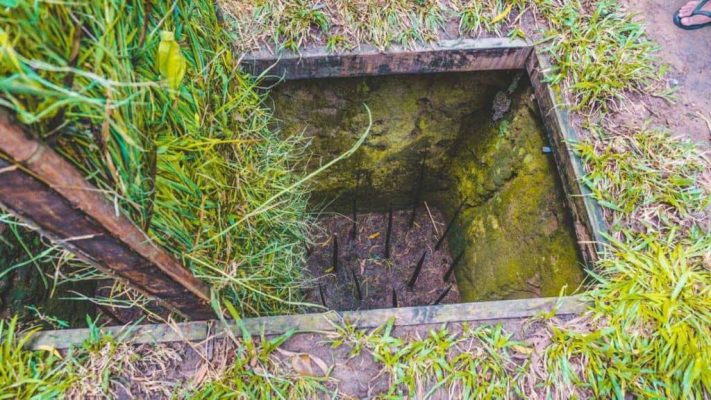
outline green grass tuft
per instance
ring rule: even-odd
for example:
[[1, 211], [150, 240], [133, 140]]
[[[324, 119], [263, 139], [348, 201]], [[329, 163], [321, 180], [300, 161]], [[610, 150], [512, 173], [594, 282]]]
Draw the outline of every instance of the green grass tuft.
[[29, 351], [24, 348], [34, 331], [18, 332], [17, 327], [17, 317], [7, 321], [0, 320], [0, 399], [14, 399], [51, 398], [60, 397], [73, 381], [71, 376], [67, 374], [66, 364], [55, 350]]
[[[306, 194], [302, 187], [294, 187], [268, 208], [256, 212], [263, 202], [298, 180], [293, 165], [298, 161], [303, 143], [298, 138], [285, 141], [269, 128], [270, 115], [255, 79], [240, 72], [233, 56], [230, 35], [221, 28], [212, 2], [190, 2], [128, 3], [117, 1], [96, 2], [20, 4], [0, 11], [0, 25], [7, 38], [0, 68], [0, 104], [15, 113], [17, 117], [74, 163], [105, 193], [106, 197], [201, 278], [211, 283], [220, 295], [232, 300], [244, 315], [288, 313], [298, 308], [304, 233]], [[156, 69], [157, 50], [162, 30], [173, 31], [187, 64], [186, 75], [176, 91], [170, 89]], [[245, 221], [227, 235], [219, 234], [239, 220]]]

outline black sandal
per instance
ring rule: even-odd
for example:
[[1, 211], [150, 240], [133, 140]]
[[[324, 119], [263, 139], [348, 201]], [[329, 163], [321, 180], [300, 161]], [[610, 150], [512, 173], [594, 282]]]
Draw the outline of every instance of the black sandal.
[[[692, 25], [684, 25], [681, 20], [678, 10], [674, 16], [674, 23], [680, 28], [686, 30], [694, 30], [703, 28], [707, 26], [711, 25], [711, 21], [705, 23]], [[689, 17], [694, 16], [705, 16], [711, 18], [711, 12], [702, 10], [702, 9], [710, 0], [701, 0]]]

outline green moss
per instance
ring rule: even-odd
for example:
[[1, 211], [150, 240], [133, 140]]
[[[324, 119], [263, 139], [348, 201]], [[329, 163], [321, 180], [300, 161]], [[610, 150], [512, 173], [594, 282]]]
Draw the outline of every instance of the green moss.
[[496, 93], [507, 88], [513, 77], [503, 72], [492, 73], [402, 76], [356, 79], [335, 79], [289, 82], [273, 91], [275, 112], [285, 136], [303, 132], [313, 140], [311, 169], [347, 150], [362, 132], [368, 122], [362, 104], [366, 102], [373, 112], [373, 126], [369, 140], [352, 158], [330, 170], [313, 183], [316, 203], [329, 203], [332, 210], [350, 212], [350, 198], [355, 192], [361, 208], [382, 209], [391, 201], [396, 207], [410, 207], [423, 151], [427, 153], [427, 171], [424, 186], [424, 200], [451, 215], [464, 198], [468, 202], [449, 238], [449, 247], [455, 253], [465, 249], [465, 256], [456, 273], [460, 293], [465, 301], [557, 295], [566, 284], [571, 292], [584, 279], [579, 257], [552, 156], [543, 154], [543, 128], [531, 111], [531, 90], [521, 88], [507, 117], [495, 124], [489, 121]]
[[288, 136], [304, 132], [312, 141], [313, 155], [309, 169], [313, 169], [348, 149], [364, 131], [368, 121], [363, 104], [367, 104], [373, 112], [373, 125], [369, 139], [355, 155], [314, 182], [315, 201], [329, 201], [351, 194], [357, 186], [362, 198], [366, 198], [371, 208], [383, 208], [390, 202], [404, 206], [408, 204], [418, 175], [421, 154], [426, 151], [430, 186], [437, 186], [442, 179], [442, 168], [452, 148], [465, 132], [471, 131], [472, 126], [481, 126], [481, 120], [487, 118], [495, 91], [507, 85], [510, 79], [506, 73], [495, 73], [412, 76], [396, 76], [355, 79], [330, 79], [288, 82], [272, 91], [276, 116], [284, 135]]
[[[450, 171], [457, 181], [457, 198], [469, 198], [469, 203], [475, 205], [463, 212], [458, 228], [459, 238], [453, 242], [466, 249], [463, 265], [456, 273], [460, 291], [464, 301], [541, 296], [555, 296], [565, 284], [569, 293], [578, 287], [583, 277], [573, 231], [564, 204], [552, 157], [542, 153], [543, 141], [542, 128], [527, 107], [520, 105], [509, 118], [483, 132], [455, 157]], [[467, 152], [475, 157], [466, 157]]]

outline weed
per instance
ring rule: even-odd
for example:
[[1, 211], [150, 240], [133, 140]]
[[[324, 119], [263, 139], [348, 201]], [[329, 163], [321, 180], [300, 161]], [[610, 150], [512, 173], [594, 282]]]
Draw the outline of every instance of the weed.
[[55, 350], [48, 349], [35, 352], [24, 349], [34, 331], [18, 332], [17, 327], [17, 317], [7, 321], [0, 320], [0, 399], [22, 399], [59, 397], [73, 382], [74, 378], [66, 372], [66, 363]]
[[688, 229], [702, 220], [706, 209], [711, 203], [711, 198], [704, 188], [704, 173], [709, 167], [708, 161], [691, 142], [674, 138], [667, 132], [644, 128], [635, 132], [605, 132], [605, 135], [595, 140], [589, 139], [575, 145], [577, 151], [585, 162], [588, 173], [583, 179], [600, 205], [615, 213], [609, 213], [613, 229], [617, 231], [631, 227], [640, 232], [662, 232], [674, 228]]
[[[0, 103], [14, 112], [21, 121], [32, 125], [33, 133], [54, 143], [56, 149], [81, 169], [119, 210], [145, 229], [152, 239], [176, 256], [198, 276], [240, 307], [245, 316], [289, 312], [298, 307], [306, 196], [302, 189], [292, 186], [298, 174], [290, 169], [299, 156], [299, 138], [284, 140], [267, 127], [271, 115], [263, 105], [264, 95], [257, 92], [258, 81], [239, 72], [231, 51], [231, 36], [221, 29], [212, 2], [189, 2], [129, 3], [110, 2], [44, 3], [36, 6], [25, 2], [1, 11], [0, 24], [9, 41], [4, 54], [12, 54], [13, 63], [0, 62]], [[155, 67], [161, 31], [173, 32], [186, 65], [184, 78], [175, 88], [167, 86]], [[259, 208], [277, 193], [281, 193], [279, 203]], [[301, 17], [322, 23], [317, 10]], [[228, 236], [221, 233], [243, 220]], [[79, 49], [75, 58], [71, 53], [76, 39]], [[53, 117], [61, 114], [59, 126]], [[63, 85], [71, 79], [70, 88]]]

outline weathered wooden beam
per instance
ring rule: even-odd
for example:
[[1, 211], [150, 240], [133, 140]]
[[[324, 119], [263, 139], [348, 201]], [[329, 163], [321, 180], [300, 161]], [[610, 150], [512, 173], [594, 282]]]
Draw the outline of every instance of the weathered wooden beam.
[[536, 47], [526, 62], [525, 66], [529, 76], [541, 114], [541, 117], [554, 150], [553, 154], [565, 194], [566, 204], [572, 215], [573, 224], [580, 248], [586, 265], [592, 266], [598, 258], [598, 254], [603, 251], [603, 244], [607, 242], [603, 235], [607, 230], [607, 226], [601, 207], [594, 199], [590, 190], [581, 179], [585, 174], [582, 161], [572, 149], [572, 144], [580, 141], [580, 137], [570, 121], [569, 110], [563, 98], [552, 89], [545, 79], [545, 73], [552, 68], [550, 62], [540, 48]]
[[45, 144], [28, 136], [18, 124], [13, 123], [6, 113], [0, 111], [0, 206], [47, 237], [60, 246], [74, 253], [85, 261], [154, 299], [167, 308], [192, 318], [206, 318], [212, 315], [209, 305], [209, 288], [167, 252], [155, 245], [145, 233], [124, 216], [116, 214], [113, 206], [103, 197], [98, 189], [89, 183], [77, 169]]
[[[588, 308], [588, 304], [578, 296], [570, 297], [522, 299], [472, 303], [452, 304], [338, 312], [332, 311], [321, 313], [245, 318], [241, 322], [247, 331], [255, 335], [279, 335], [291, 330], [299, 332], [324, 332], [333, 331], [345, 321], [360, 329], [374, 328], [382, 325], [394, 318], [397, 327], [430, 324], [438, 326], [448, 323], [489, 321], [531, 317], [544, 312], [551, 312], [557, 315], [570, 315], [581, 314]], [[224, 334], [225, 327], [218, 320], [206, 321], [102, 328], [104, 332], [118, 338], [125, 342], [145, 343], [172, 342], [186, 340], [199, 341]], [[81, 345], [91, 334], [89, 329], [64, 329], [39, 332], [34, 335], [28, 346], [35, 349], [46, 347], [63, 348]], [[239, 329], [234, 322], [229, 321], [230, 329]]]
[[409, 49], [391, 49], [386, 52], [364, 46], [353, 51], [334, 54], [324, 47], [303, 49], [300, 53], [288, 53], [276, 55], [264, 50], [246, 55], [240, 63], [246, 71], [256, 75], [266, 74], [285, 79], [302, 79], [336, 77], [372, 76], [396, 74], [451, 72], [522, 69], [532, 49], [525, 41], [502, 38], [487, 38], [485, 39], [462, 39], [443, 41], [436, 44]]

